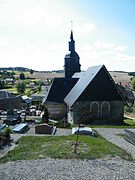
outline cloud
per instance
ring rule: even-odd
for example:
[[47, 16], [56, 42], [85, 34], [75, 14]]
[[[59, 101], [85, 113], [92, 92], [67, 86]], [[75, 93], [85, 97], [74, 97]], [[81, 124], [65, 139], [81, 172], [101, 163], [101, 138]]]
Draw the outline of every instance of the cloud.
[[43, 19], [45, 15], [46, 17], [46, 14], [43, 8], [39, 7], [34, 7], [34, 8], [24, 13], [24, 15], [22, 15], [21, 19], [20, 19], [23, 23], [27, 25], [31, 25], [36, 24], [42, 20], [42, 17]]
[[85, 24], [84, 24], [81, 26], [76, 26], [73, 28], [76, 34], [77, 33], [88, 33], [94, 30], [95, 30], [95, 26], [93, 22], [89, 22]]
[[[17, 66], [21, 66], [31, 68], [37, 70], [50, 70], [63, 69], [64, 61], [64, 57], [67, 51], [67, 44], [65, 43], [49, 43], [42, 45], [35, 45], [31, 43], [27, 43], [19, 45], [14, 43], [3, 37], [0, 37], [0, 53], [1, 67]], [[82, 66], [82, 70], [86, 70], [88, 67], [101, 64], [105, 64], [105, 65], [108, 69], [109, 70], [117, 70], [134, 71], [135, 63], [135, 54], [131, 55], [127, 52], [123, 51], [119, 51], [119, 47], [124, 47], [126, 46], [122, 46], [116, 45], [112, 43], [100, 43], [94, 42], [96, 43], [90, 44], [89, 43], [83, 44], [83, 43], [77, 46], [77, 53], [79, 54], [80, 58], [80, 62]], [[115, 49], [118, 48], [117, 50]]]
[[14, 66], [14, 67], [19, 66], [25, 67], [32, 68], [36, 70], [48, 70], [63, 69], [64, 61], [64, 57], [66, 50], [66, 46], [62, 44], [58, 43], [54, 43], [48, 44], [44, 46], [40, 46], [31, 44], [19, 45], [16, 44], [16, 45], [4, 38], [5, 39], [0, 38], [0, 42], [2, 46], [0, 46], [0, 55], [1, 67], [5, 67]]
[[130, 55], [122, 53], [116, 53], [115, 58], [119, 61], [127, 62], [132, 61], [132, 62], [135, 61], [135, 55]]
[[98, 40], [97, 42], [96, 40], [95, 46], [96, 48], [101, 49], [107, 49], [115, 51], [124, 51], [128, 49], [127, 46], [123, 46], [117, 45], [113, 43], [109, 43], [103, 42]]
[[117, 51], [124, 51], [128, 49], [127, 46], [116, 46], [115, 49]]
[[25, 25], [30, 27], [31, 26], [37, 26], [37, 25], [45, 27], [45, 28], [50, 27], [55, 27], [61, 24], [63, 20], [62, 17], [58, 16], [57, 14], [53, 13], [48, 9], [38, 6], [37, 6], [33, 8], [23, 14], [18, 20]]
[[124, 50], [128, 50], [128, 47], [114, 44], [112, 43], [107, 43], [99, 41], [96, 41], [96, 42], [89, 46], [90, 45], [86, 44], [81, 45], [78, 52], [80, 57], [80, 61], [82, 65], [82, 69], [86, 70], [88, 67], [96, 65], [103, 64], [110, 70], [119, 70], [130, 71], [134, 71], [135, 63], [135, 54], [131, 55], [126, 51]]
[[99, 41], [96, 41], [95, 46], [97, 48], [102, 48], [106, 49], [110, 48], [114, 48], [116, 46], [112, 43], [108, 43]]
[[2, 37], [0, 37], [0, 46], [2, 47], [8, 45], [8, 40]]

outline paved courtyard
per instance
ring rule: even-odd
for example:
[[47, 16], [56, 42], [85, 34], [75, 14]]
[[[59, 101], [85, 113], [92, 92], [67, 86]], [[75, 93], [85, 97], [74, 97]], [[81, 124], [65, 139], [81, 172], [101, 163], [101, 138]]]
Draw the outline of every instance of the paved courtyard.
[[135, 146], [130, 143], [124, 139], [124, 138], [120, 136], [120, 134], [124, 134], [124, 129], [110, 128], [96, 128], [96, 129], [98, 132], [100, 134], [109, 141], [118, 146], [124, 149], [131, 154], [132, 154], [132, 155], [135, 159]]

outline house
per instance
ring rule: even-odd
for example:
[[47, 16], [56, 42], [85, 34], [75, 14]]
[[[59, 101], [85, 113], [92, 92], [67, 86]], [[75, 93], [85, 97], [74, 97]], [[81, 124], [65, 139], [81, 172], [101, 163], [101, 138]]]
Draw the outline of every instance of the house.
[[30, 82], [29, 87], [29, 88], [33, 89], [36, 88], [36, 84], [34, 82]]
[[120, 84], [122, 86], [127, 89], [131, 89], [131, 81], [133, 77], [134, 76], [130, 76], [127, 72], [123, 72], [117, 71], [119, 72], [115, 71], [110, 71], [110, 75], [111, 75], [113, 79], [116, 84]]
[[36, 107], [40, 108], [40, 106], [43, 100], [44, 96], [45, 95], [39, 94], [32, 94], [31, 99], [31, 104], [36, 106]]
[[18, 109], [22, 108], [22, 98], [18, 96], [16, 96], [9, 92], [8, 91], [0, 90], [0, 110], [8, 110], [12, 108], [13, 109]]
[[131, 90], [131, 89], [123, 87], [121, 84], [117, 84], [117, 86], [120, 92], [125, 100], [127, 105], [131, 107], [134, 105], [134, 97], [135, 99], [134, 94]]
[[86, 73], [82, 75], [75, 85], [67, 95], [64, 100], [68, 108], [68, 121], [73, 124], [81, 123], [90, 124], [120, 124], [123, 122], [124, 106], [124, 101], [122, 96], [111, 76], [103, 64], [98, 66], [90, 67], [86, 72]]
[[6, 77], [5, 82], [9, 84], [14, 85], [15, 81], [15, 78], [7, 78]]

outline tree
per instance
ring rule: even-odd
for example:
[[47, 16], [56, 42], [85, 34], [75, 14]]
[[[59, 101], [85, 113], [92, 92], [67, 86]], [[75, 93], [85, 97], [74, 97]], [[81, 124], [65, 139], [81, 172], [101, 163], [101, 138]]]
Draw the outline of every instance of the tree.
[[25, 91], [26, 87], [24, 82], [18, 82], [16, 86], [18, 94], [23, 94]]
[[30, 72], [31, 75], [35, 72], [31, 69]]
[[16, 76], [16, 74], [13, 70], [11, 73], [12, 78], [15, 74]]
[[42, 117], [42, 123], [47, 123], [48, 124], [49, 117], [49, 113], [47, 108], [45, 106], [44, 111], [44, 113]]
[[23, 80], [25, 79], [25, 74], [24, 73], [20, 73], [20, 79]]
[[1, 72], [1, 78], [4, 79], [9, 78], [11, 73], [7, 71], [3, 70], [5, 71]]
[[42, 83], [39, 79], [39, 81], [34, 81], [34, 83], [35, 83], [37, 87], [37, 91], [40, 92], [41, 92], [42, 88]]
[[28, 90], [26, 93], [26, 94], [29, 98], [32, 94], [31, 90]]
[[134, 89], [135, 91], [135, 78], [133, 78], [131, 82], [132, 84], [132, 89]]
[[0, 89], [3, 89], [5, 84], [4, 81], [5, 80], [0, 80]]

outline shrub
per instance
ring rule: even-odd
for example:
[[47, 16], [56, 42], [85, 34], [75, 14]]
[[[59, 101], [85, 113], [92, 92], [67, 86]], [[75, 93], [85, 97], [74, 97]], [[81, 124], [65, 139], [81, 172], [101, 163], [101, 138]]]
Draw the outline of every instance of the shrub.
[[125, 109], [126, 112], [132, 113], [133, 111], [133, 107], [128, 106], [130, 107], [126, 106]]
[[66, 121], [60, 120], [59, 122], [58, 120], [56, 127], [59, 128], [70, 128], [72, 126]]
[[4, 131], [4, 135], [5, 137], [9, 136], [12, 131], [10, 127], [7, 127]]
[[11, 127], [7, 127], [4, 131], [4, 136], [6, 139], [7, 144], [10, 140], [10, 133], [13, 131], [9, 128]]
[[23, 80], [25, 79], [25, 74], [24, 73], [20, 73], [20, 79]]
[[131, 82], [132, 84], [132, 89], [135, 90], [135, 78], [133, 78]]

